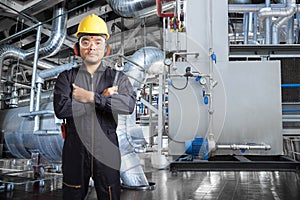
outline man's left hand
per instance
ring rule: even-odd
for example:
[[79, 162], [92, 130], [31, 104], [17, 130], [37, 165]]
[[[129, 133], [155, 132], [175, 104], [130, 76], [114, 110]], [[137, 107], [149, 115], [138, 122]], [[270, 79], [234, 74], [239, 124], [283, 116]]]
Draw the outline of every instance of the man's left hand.
[[93, 103], [94, 101], [94, 92], [86, 90], [78, 86], [76, 86], [73, 82], [72, 86], [73, 84], [73, 90], [72, 95], [74, 99], [82, 103]]

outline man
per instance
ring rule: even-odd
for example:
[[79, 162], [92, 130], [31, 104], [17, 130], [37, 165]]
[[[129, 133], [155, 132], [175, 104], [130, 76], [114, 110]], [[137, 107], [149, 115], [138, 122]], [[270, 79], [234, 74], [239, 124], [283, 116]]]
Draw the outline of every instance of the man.
[[[96, 15], [92, 14], [83, 19], [80, 23], [76, 35], [78, 42], [75, 46], [75, 52], [80, 55], [83, 61], [82, 66], [63, 72], [58, 76], [54, 92], [54, 108], [56, 116], [61, 119], [66, 119], [66, 135], [63, 148], [62, 162], [63, 182], [63, 199], [77, 200], [84, 199], [88, 191], [90, 177], [94, 180], [94, 184], [98, 199], [105, 200], [112, 199], [116, 200], [120, 199], [120, 163], [121, 161], [116, 132], [117, 124], [117, 114], [131, 114], [135, 106], [136, 97], [132, 87], [126, 75], [121, 72], [117, 75], [116, 71], [104, 66], [102, 59], [104, 55], [106, 41], [109, 37], [106, 24], [103, 20]], [[113, 85], [116, 78], [117, 86]]]

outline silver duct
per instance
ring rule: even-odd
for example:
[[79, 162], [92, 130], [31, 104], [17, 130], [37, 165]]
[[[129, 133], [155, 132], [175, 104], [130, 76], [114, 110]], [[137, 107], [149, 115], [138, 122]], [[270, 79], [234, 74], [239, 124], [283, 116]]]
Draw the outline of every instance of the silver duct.
[[294, 42], [293, 34], [294, 28], [294, 17], [292, 17], [294, 16], [290, 17], [287, 23], [286, 32], [286, 43], [289, 44], [293, 44]]
[[[230, 13], [243, 12], [257, 12], [257, 16], [260, 17], [261, 21], [266, 18], [265, 37], [265, 43], [268, 44], [272, 43], [274, 44], [278, 44], [279, 42], [279, 30], [283, 24], [285, 24], [287, 20], [289, 20], [293, 14], [300, 11], [300, 6], [296, 4], [295, 0], [292, 0], [280, 1], [280, 4], [270, 4], [270, 0], [267, 0], [268, 4], [229, 4], [228, 7], [228, 12]], [[291, 37], [292, 37], [291, 32], [291, 30], [287, 30], [287, 43], [293, 43]], [[278, 16], [277, 20], [273, 22], [272, 27], [272, 31], [271, 28], [271, 21], [270, 17], [274, 17], [272, 16]], [[288, 24], [289, 27], [291, 27], [291, 24]]]
[[[120, 115], [118, 119], [118, 123], [117, 134], [118, 136], [121, 155], [122, 162], [121, 163], [121, 178], [124, 185], [129, 186], [144, 186], [149, 185], [142, 168], [139, 157], [135, 152], [135, 145], [132, 138], [136, 138], [140, 141], [139, 145], [143, 145], [144, 138], [142, 130], [140, 126], [136, 125], [135, 120], [135, 112], [131, 115]], [[145, 79], [146, 75], [150, 68], [154, 66], [159, 66], [155, 63], [161, 63], [160, 66], [163, 66], [163, 60], [164, 58], [163, 53], [160, 49], [153, 47], [144, 47], [133, 54], [130, 60], [139, 65], [137, 66], [131, 62], [127, 62], [124, 67], [124, 71], [129, 78], [136, 92], [138, 88], [140, 88]], [[143, 69], [140, 68], [142, 65]]]
[[145, 14], [145, 9], [147, 9], [156, 5], [156, 0], [133, 0], [135, 1], [129, 0], [107, 0], [107, 1], [113, 10], [119, 15], [123, 17], [129, 17], [127, 18], [136, 17], [140, 17], [144, 12]]
[[279, 41], [280, 35], [280, 29], [282, 25], [286, 23], [296, 12], [297, 11], [296, 6], [296, 1], [294, 0], [287, 0], [287, 5], [285, 9], [281, 9], [278, 11], [274, 10], [273, 12], [270, 12], [271, 16], [279, 16], [279, 18], [275, 21], [273, 22], [272, 27], [272, 44], [278, 44], [281, 42]]
[[250, 19], [249, 21], [250, 16], [249, 13], [244, 13], [243, 20], [243, 24], [244, 40], [244, 44], [248, 44], [249, 29], [250, 27], [249, 28], [250, 24]]
[[287, 0], [286, 5], [285, 7], [281, 8], [276, 8], [266, 7], [261, 9], [258, 14], [259, 17], [264, 17], [281, 16], [289, 16], [295, 13], [296, 9], [296, 1], [294, 0]]
[[66, 70], [69, 70], [78, 66], [78, 64], [76, 63], [68, 63], [63, 65], [62, 65], [52, 68], [41, 71], [38, 73], [38, 77], [42, 78], [40, 79], [45, 79], [47, 78], [56, 76], [62, 72]]
[[[58, 17], [54, 20], [52, 27], [53, 25], [53, 30], [51, 35], [46, 43], [42, 44], [40, 49], [39, 50], [39, 58], [48, 57], [49, 57], [57, 53], [61, 47], [66, 36], [66, 23], [67, 17], [63, 14], [65, 9], [61, 6], [54, 10], [54, 16]], [[11, 45], [2, 45], [4, 46], [0, 46], [0, 78], [1, 80], [2, 76], [3, 61], [8, 58], [13, 58], [13, 57], [17, 58], [22, 61], [28, 61], [33, 59], [34, 55], [34, 48], [27, 50], [23, 50]]]
[[[261, 10], [261, 9], [266, 7], [266, 5], [264, 4], [229, 4], [228, 7], [228, 11], [229, 13], [246, 12], [257, 12]], [[271, 8], [274, 9], [272, 8], [278, 9], [282, 9], [286, 7], [285, 4], [271, 4]]]

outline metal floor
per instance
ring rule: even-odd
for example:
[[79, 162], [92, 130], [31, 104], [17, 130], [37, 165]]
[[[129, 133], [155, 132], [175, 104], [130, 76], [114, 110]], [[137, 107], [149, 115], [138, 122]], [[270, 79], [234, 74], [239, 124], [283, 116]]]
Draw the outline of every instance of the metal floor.
[[[122, 190], [121, 197], [122, 200], [185, 200], [215, 199], [224, 200], [230, 199], [235, 200], [251, 199], [255, 200], [259, 199], [264, 200], [300, 200], [300, 172], [258, 171], [205, 171], [179, 172], [175, 174], [167, 170], [157, 170], [151, 167], [150, 162], [150, 154], [143, 154], [142, 159], [144, 166], [145, 173], [149, 181], [156, 183], [156, 189], [151, 191]], [[18, 185], [14, 184], [14, 190], [8, 192], [3, 187], [0, 191], [0, 200], [12, 199], [16, 200], [21, 199], [49, 200], [54, 199], [61, 199], [61, 177], [58, 173], [56, 177], [45, 181], [44, 187], [39, 187], [39, 182]], [[94, 190], [91, 186], [87, 199], [96, 199], [96, 195]], [[0, 166], [1, 169], [6, 166]]]

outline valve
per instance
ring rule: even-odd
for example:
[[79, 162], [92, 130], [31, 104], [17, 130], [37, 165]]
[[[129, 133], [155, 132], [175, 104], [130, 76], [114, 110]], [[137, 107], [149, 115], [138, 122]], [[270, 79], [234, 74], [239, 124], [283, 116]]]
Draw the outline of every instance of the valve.
[[207, 105], [209, 101], [209, 100], [208, 96], [204, 96], [204, 97], [203, 101], [205, 105]]
[[215, 62], [216, 65], [216, 54], [214, 53], [212, 53], [211, 56], [212, 61]]
[[183, 75], [186, 77], [192, 77], [193, 75], [191, 72], [191, 67], [186, 67], [186, 73]]

